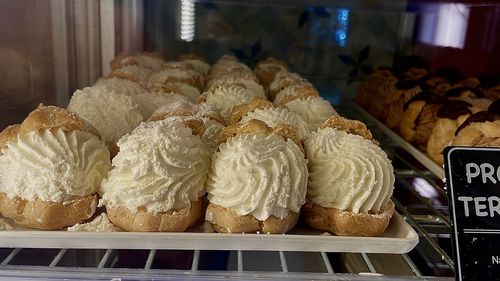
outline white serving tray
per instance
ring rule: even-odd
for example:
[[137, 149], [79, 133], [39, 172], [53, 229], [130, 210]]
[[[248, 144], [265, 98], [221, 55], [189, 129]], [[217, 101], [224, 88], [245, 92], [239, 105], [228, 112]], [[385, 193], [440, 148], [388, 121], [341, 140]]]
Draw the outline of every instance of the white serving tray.
[[396, 254], [407, 253], [415, 247], [419, 240], [417, 233], [404, 220], [399, 214], [395, 213], [385, 233], [380, 237], [351, 237], [333, 236], [328, 233], [316, 230], [306, 226], [298, 226], [287, 234], [236, 234], [204, 233], [200, 227], [192, 229], [191, 232], [177, 233], [150, 233], [128, 232], [116, 232], [110, 233], [27, 230], [6, 230], [0, 231], [0, 247], [49, 248], [112, 249], [165, 249], [188, 250], [249, 250], [272, 251], [311, 251], [365, 253], [392, 253]]
[[435, 175], [440, 179], [445, 179], [445, 174], [444, 169], [438, 165], [433, 161], [425, 154], [416, 148], [401, 137], [383, 123], [377, 119], [372, 115], [366, 111], [353, 101], [350, 101], [353, 107], [361, 113], [368, 119], [374, 123], [388, 136], [401, 146], [400, 147], [414, 157], [424, 166]]

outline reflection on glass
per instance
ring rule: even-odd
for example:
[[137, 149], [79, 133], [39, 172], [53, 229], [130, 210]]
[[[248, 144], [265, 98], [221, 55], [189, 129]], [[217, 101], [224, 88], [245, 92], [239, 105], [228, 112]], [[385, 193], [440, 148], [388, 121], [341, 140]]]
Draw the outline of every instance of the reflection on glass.
[[425, 179], [421, 178], [414, 178], [412, 182], [412, 184], [415, 189], [422, 197], [430, 199], [430, 200], [436, 204], [439, 203], [439, 194], [437, 190], [428, 182]]
[[340, 8], [336, 10], [336, 25], [337, 27], [335, 33], [335, 42], [341, 47], [345, 47], [347, 42], [348, 35], [349, 19], [350, 13], [349, 9], [341, 8]]
[[425, 12], [421, 17], [420, 28], [418, 38], [422, 42], [437, 46], [460, 48], [464, 47], [465, 40], [469, 16], [470, 8], [463, 4], [448, 3], [444, 4], [429, 4]]
[[193, 0], [181, 0], [180, 19], [180, 39], [190, 43], [194, 39], [195, 33], [195, 4]]

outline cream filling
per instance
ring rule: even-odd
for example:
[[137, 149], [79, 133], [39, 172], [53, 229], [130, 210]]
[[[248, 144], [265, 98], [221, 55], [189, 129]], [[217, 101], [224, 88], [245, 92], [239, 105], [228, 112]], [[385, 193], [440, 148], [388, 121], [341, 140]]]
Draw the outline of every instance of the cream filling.
[[329, 117], [338, 115], [338, 114], [329, 102], [320, 97], [308, 97], [306, 98], [296, 99], [289, 102], [285, 105], [290, 111], [295, 113], [299, 115], [308, 125], [309, 131], [316, 131]]
[[202, 118], [204, 122], [205, 128], [204, 135], [203, 133], [202, 140], [206, 149], [209, 153], [209, 155], [212, 155], [218, 148], [218, 138], [220, 134], [225, 127], [225, 126], [216, 121], [213, 120], [208, 118]]
[[328, 208], [334, 208], [355, 213], [376, 213], [387, 204], [393, 192], [394, 180], [393, 168], [390, 161], [384, 151], [377, 145], [359, 136], [350, 134], [330, 128], [325, 128], [311, 134], [305, 142], [305, 147], [309, 163], [309, 179], [308, 198], [315, 203]]
[[191, 130], [175, 120], [181, 120], [182, 118], [143, 123], [130, 134], [123, 137], [118, 143], [120, 151], [113, 160], [113, 168], [101, 185], [101, 191], [104, 204], [111, 207], [122, 205], [133, 211], [143, 207], [149, 212], [156, 213], [185, 208], [190, 206], [191, 201], [196, 201], [206, 192], [205, 184], [210, 163], [208, 152], [204, 149], [200, 137], [192, 135]]
[[105, 141], [115, 143], [124, 135], [130, 132], [140, 124], [143, 120], [143, 116], [139, 111], [137, 102], [130, 96], [122, 95], [113, 90], [109, 91], [104, 87], [96, 86], [84, 88], [83, 90], [77, 90], [73, 95], [68, 106], [69, 110], [75, 112], [97, 129]]
[[298, 213], [305, 200], [308, 172], [304, 155], [298, 146], [290, 140], [285, 141], [281, 136], [273, 135], [267, 135], [243, 134], [229, 139], [219, 146], [219, 151], [213, 155], [212, 165], [207, 185], [209, 202], [234, 210], [239, 215], [251, 215], [262, 221], [272, 216], [282, 219], [286, 217], [290, 211]]
[[236, 84], [231, 85], [218, 86], [207, 93], [206, 102], [221, 114], [221, 116], [228, 120], [233, 107], [242, 104], [247, 103], [255, 97], [265, 98], [265, 95], [262, 93], [258, 93], [243, 87]]
[[93, 220], [91, 222], [80, 224], [76, 224], [70, 227], [68, 227], [67, 231], [76, 232], [119, 232], [120, 228], [116, 227], [115, 225], [111, 223], [106, 213], [102, 213]]
[[18, 136], [17, 141], [9, 142], [0, 158], [0, 191], [6, 193], [9, 198], [18, 197], [32, 202], [37, 198], [43, 201], [54, 202], [62, 202], [71, 200], [73, 196], [87, 196], [97, 192], [102, 179], [111, 168], [110, 155], [104, 143], [93, 134], [83, 131], [75, 131], [65, 132], [61, 129], [52, 130], [33, 131], [26, 135]]

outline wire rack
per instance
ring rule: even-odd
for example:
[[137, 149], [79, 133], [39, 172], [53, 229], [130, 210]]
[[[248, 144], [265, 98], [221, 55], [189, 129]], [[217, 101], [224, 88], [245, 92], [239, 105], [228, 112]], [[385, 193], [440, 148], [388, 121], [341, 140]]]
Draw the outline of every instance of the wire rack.
[[343, 116], [364, 121], [392, 159], [395, 168], [396, 186], [393, 198], [397, 210], [403, 217], [418, 233], [420, 237], [419, 245], [409, 253], [400, 255], [308, 252], [268, 251], [233, 251], [167, 250], [147, 249], [141, 250], [119, 249], [30, 249], [24, 248], [0, 249], [0, 279], [8, 279], [21, 278], [34, 280], [57, 279], [127, 280], [180, 279], [220, 280], [229, 278], [251, 280], [274, 279], [301, 280], [305, 279], [368, 280], [454, 280], [454, 263], [451, 257], [450, 223], [448, 214], [447, 201], [442, 179], [420, 161], [421, 156], [414, 157], [404, 148], [404, 144], [387, 130], [383, 125], [352, 102], [345, 102], [337, 108]]

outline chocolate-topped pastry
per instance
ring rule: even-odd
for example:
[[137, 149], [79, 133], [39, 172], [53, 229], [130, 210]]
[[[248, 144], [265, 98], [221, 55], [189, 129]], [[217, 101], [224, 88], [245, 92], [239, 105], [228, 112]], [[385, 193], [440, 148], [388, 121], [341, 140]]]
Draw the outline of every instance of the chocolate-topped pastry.
[[405, 111], [407, 110], [411, 103], [418, 101], [423, 101], [430, 104], [444, 104], [448, 102], [448, 100], [446, 97], [439, 95], [432, 91], [423, 91], [414, 96], [405, 103], [403, 109]]
[[500, 82], [500, 74], [490, 73], [486, 73], [479, 75], [478, 78], [479, 79], [481, 88], [488, 89], [498, 85]]
[[423, 90], [428, 91], [432, 90], [435, 86], [441, 83], [446, 82], [446, 80], [439, 76], [433, 75], [428, 75], [423, 77], [419, 80], [420, 82], [420, 86]]
[[433, 92], [425, 91], [416, 95], [403, 105], [404, 110], [399, 127], [401, 135], [404, 139], [413, 144], [420, 150], [425, 151], [427, 146], [428, 139], [431, 133], [437, 119], [437, 112], [447, 101], [446, 97], [438, 95]]
[[457, 136], [460, 132], [462, 130], [473, 123], [489, 122], [493, 122], [497, 119], [495, 115], [487, 111], [481, 111], [475, 113], [471, 115], [456, 129], [455, 134]]
[[402, 80], [395, 83], [395, 88], [398, 90], [394, 92], [392, 99], [388, 100], [387, 104], [385, 108], [387, 112], [386, 115], [385, 122], [388, 127], [394, 130], [398, 130], [401, 119], [403, 112], [403, 107], [409, 100], [422, 91], [419, 80]]
[[470, 104], [475, 108], [475, 112], [487, 110], [492, 102], [491, 100], [484, 97], [484, 92], [479, 88], [475, 88], [464, 86], [459, 86], [451, 89], [446, 92], [446, 96], [448, 96], [450, 100], [459, 100], [464, 101]]
[[395, 85], [395, 88], [399, 90], [407, 90], [411, 89], [420, 85], [420, 80], [406, 79], [408, 80], [402, 80], [398, 81]]
[[427, 153], [431, 159], [439, 165], [443, 165], [443, 157], [442, 153], [445, 147], [451, 145], [452, 142], [455, 136], [455, 132], [458, 126], [467, 119], [472, 112], [471, 107], [473, 106], [466, 102], [458, 100], [451, 100], [437, 111], [437, 120], [427, 143]]
[[486, 98], [488, 98], [492, 100], [496, 100], [500, 98], [500, 74], [483, 74], [478, 77], [480, 82], [480, 88], [484, 90]]
[[[396, 129], [399, 125], [402, 112], [402, 105], [421, 91], [419, 79], [411, 80], [413, 79], [406, 79], [404, 80], [400, 80], [394, 83], [387, 83], [378, 88], [378, 95], [376, 100], [370, 104], [369, 110], [373, 115], [381, 120], [386, 121], [390, 128]], [[391, 112], [391, 104], [393, 108]]]
[[414, 80], [418, 80], [428, 75], [428, 72], [426, 68], [425, 68], [414, 66], [411, 67], [406, 70], [407, 71], [402, 72], [402, 78], [405, 79]]
[[448, 90], [445, 94], [447, 96], [451, 98], [456, 98], [458, 99], [466, 97], [469, 98], [483, 98], [484, 94], [480, 89], [466, 86], [460, 86], [456, 87], [453, 87]]
[[440, 108], [437, 112], [437, 117], [440, 118], [455, 119], [462, 115], [471, 113], [470, 107], [472, 106], [471, 104], [464, 101], [456, 100], [452, 100]]
[[454, 83], [465, 79], [466, 78], [458, 69], [454, 68], [441, 68], [436, 71], [436, 75], [442, 77], [448, 81]]
[[478, 78], [474, 77], [469, 77], [457, 83], [459, 85], [467, 87], [475, 88], [479, 87], [480, 83], [480, 80]]
[[451, 145], [468, 146], [492, 146], [496, 147], [500, 146], [500, 116], [487, 111], [482, 111], [471, 115], [459, 126], [455, 132], [456, 136]]
[[500, 116], [500, 99], [497, 99], [497, 100], [490, 104], [490, 105], [487, 110], [489, 112], [495, 115], [496, 115]]

